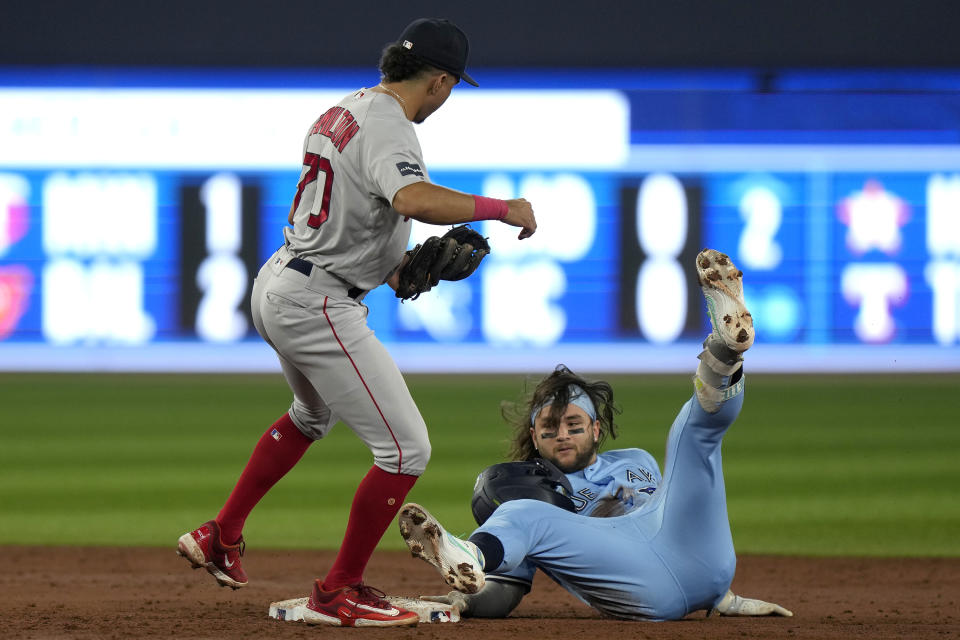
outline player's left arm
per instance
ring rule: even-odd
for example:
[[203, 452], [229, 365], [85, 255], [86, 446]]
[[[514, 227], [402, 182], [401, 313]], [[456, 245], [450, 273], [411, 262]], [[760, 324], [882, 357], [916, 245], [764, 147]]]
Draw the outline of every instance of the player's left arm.
[[405, 253], [400, 263], [387, 279], [386, 283], [392, 290], [396, 291], [399, 285], [400, 279], [400, 274], [404, 267], [410, 261], [410, 255]]
[[487, 618], [503, 618], [508, 616], [516, 607], [530, 589], [517, 582], [493, 580], [488, 579], [483, 588], [475, 594], [467, 594], [456, 591], [452, 591], [444, 596], [421, 596], [421, 599], [455, 606], [462, 617]]
[[793, 613], [780, 605], [761, 600], [741, 597], [728, 590], [727, 594], [714, 607], [711, 612], [724, 616], [777, 616], [792, 617]]

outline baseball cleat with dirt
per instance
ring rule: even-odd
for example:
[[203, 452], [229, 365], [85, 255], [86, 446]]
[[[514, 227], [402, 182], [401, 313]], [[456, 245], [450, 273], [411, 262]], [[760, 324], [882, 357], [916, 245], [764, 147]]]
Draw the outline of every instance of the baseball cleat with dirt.
[[710, 249], [704, 249], [698, 255], [696, 260], [699, 282], [706, 301], [708, 314], [715, 333], [727, 347], [736, 352], [744, 352], [754, 343], [754, 329], [752, 316], [745, 306], [743, 295], [742, 278], [743, 272], [738, 270], [726, 254]]
[[448, 585], [461, 592], [468, 593], [475, 593], [481, 590], [485, 583], [483, 568], [484, 560], [483, 555], [474, 543], [458, 538], [447, 532], [427, 510], [415, 503], [408, 503], [401, 508], [399, 516], [399, 529], [413, 556], [421, 558], [435, 567]]
[[419, 614], [396, 606], [387, 601], [385, 593], [379, 590], [363, 584], [348, 585], [332, 591], [325, 591], [320, 580], [315, 580], [312, 591], [303, 613], [303, 619], [307, 624], [316, 625], [355, 627], [369, 626], [376, 627], [415, 626], [419, 623]]
[[220, 586], [228, 586], [235, 590], [248, 585], [248, 579], [239, 559], [246, 549], [242, 536], [234, 545], [223, 545], [220, 540], [220, 528], [215, 520], [211, 520], [192, 531], [184, 534], [179, 538], [177, 553], [188, 560], [194, 569], [205, 568], [215, 579]]

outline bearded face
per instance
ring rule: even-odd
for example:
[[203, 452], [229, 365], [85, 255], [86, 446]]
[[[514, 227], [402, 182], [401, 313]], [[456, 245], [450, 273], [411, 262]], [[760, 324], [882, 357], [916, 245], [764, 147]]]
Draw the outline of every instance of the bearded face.
[[550, 461], [565, 473], [569, 473], [581, 470], [596, 461], [597, 442], [600, 426], [598, 421], [593, 421], [582, 408], [570, 403], [566, 408], [558, 424], [552, 424], [549, 406], [544, 407], [537, 416], [530, 431], [532, 440], [540, 456]]

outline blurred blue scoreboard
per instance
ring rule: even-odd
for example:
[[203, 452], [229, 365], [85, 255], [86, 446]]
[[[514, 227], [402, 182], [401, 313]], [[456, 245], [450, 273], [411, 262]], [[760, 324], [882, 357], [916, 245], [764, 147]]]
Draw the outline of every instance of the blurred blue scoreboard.
[[[913, 350], [916, 369], [960, 370], [960, 95], [944, 89], [954, 77], [927, 74], [918, 91], [863, 91], [863, 85], [899, 86], [903, 75], [787, 74], [778, 93], [756, 92], [750, 74], [555, 73], [531, 82], [527, 74], [489, 73], [482, 90], [458, 90], [443, 109], [418, 128], [431, 179], [450, 188], [502, 198], [526, 197], [534, 204], [540, 228], [532, 240], [517, 242], [512, 228], [489, 222], [479, 225], [494, 249], [475, 278], [439, 286], [413, 303], [398, 304], [385, 286], [369, 295], [370, 324], [408, 370], [442, 371], [456, 345], [473, 371], [541, 369], [546, 362], [573, 361], [595, 370], [671, 369], [654, 363], [682, 352], [687, 367], [708, 326], [693, 268], [693, 257], [705, 245], [727, 252], [745, 273], [746, 297], [757, 324], [758, 346], [770, 347], [767, 369], [789, 369], [805, 353], [808, 370], [829, 370], [838, 356], [848, 369], [871, 370], [895, 348]], [[249, 358], [221, 361], [223, 369], [263, 369], [273, 359], [253, 333], [247, 301], [255, 271], [278, 246], [297, 179], [303, 132], [325, 107], [354, 88], [376, 83], [377, 77], [353, 72], [316, 72], [290, 90], [294, 77], [283, 73], [57, 72], [0, 71], [0, 369], [191, 369], [208, 347]], [[411, 244], [436, 231], [416, 224]]]

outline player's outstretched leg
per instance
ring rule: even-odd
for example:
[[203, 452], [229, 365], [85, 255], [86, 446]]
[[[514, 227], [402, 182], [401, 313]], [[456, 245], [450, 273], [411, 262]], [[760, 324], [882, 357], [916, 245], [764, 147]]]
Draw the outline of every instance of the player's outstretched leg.
[[697, 256], [697, 267], [699, 280], [706, 302], [714, 332], [730, 350], [742, 353], [751, 347], [754, 340], [753, 318], [744, 305], [742, 282], [743, 272], [737, 269], [726, 254], [710, 249], [704, 249]]
[[709, 413], [716, 413], [724, 403], [742, 390], [742, 371], [743, 353], [754, 343], [754, 330], [752, 317], [744, 304], [742, 282], [743, 272], [737, 269], [728, 256], [711, 249], [704, 249], [697, 257], [697, 271], [711, 321], [714, 330], [703, 343], [704, 351], [698, 356], [700, 361], [694, 380], [697, 397], [702, 408]]
[[183, 534], [178, 541], [178, 555], [185, 557], [195, 569], [203, 567], [215, 578], [218, 584], [236, 589], [246, 586], [248, 582], [247, 576], [241, 565], [240, 558], [243, 554], [245, 546], [242, 536], [234, 545], [226, 545], [221, 542], [219, 526], [215, 520], [211, 520], [191, 532]]
[[448, 533], [430, 513], [420, 505], [413, 503], [407, 503], [400, 509], [399, 522], [400, 532], [414, 556], [421, 558], [437, 568], [446, 583], [457, 590], [466, 593], [475, 593], [481, 590], [485, 583], [483, 568], [485, 559], [477, 546], [468, 540], [463, 540]]

